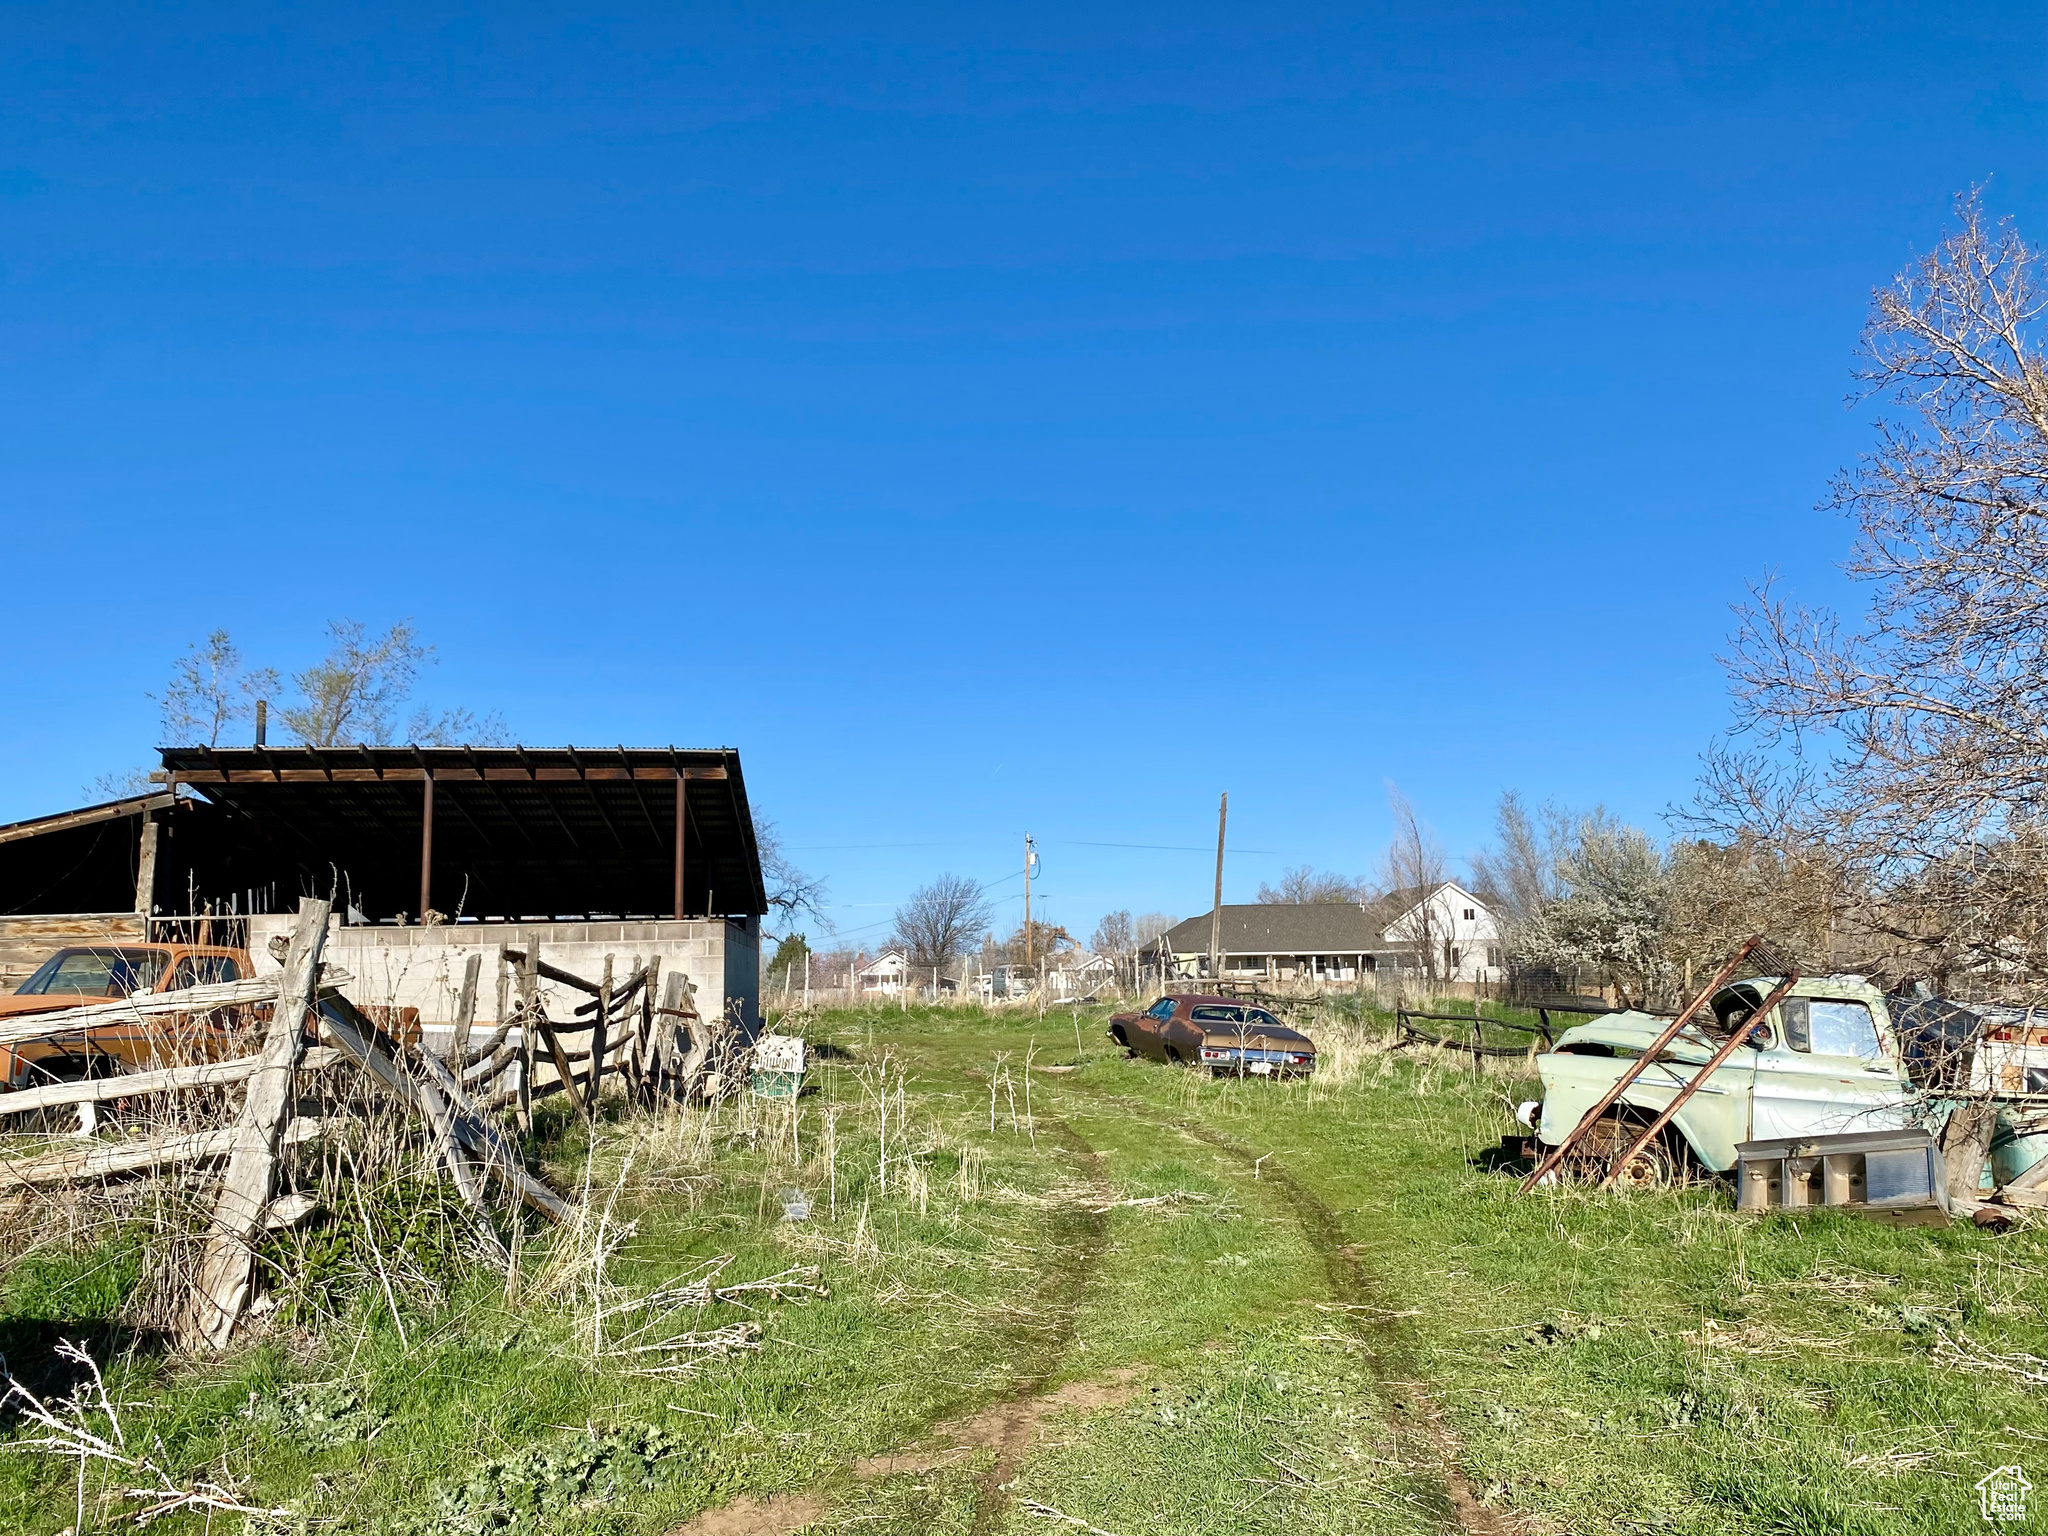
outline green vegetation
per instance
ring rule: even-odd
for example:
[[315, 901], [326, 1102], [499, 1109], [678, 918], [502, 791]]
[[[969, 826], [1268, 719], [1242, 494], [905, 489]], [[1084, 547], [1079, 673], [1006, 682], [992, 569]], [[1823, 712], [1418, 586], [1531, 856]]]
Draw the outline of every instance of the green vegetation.
[[[803, 1495], [785, 1510], [820, 1531], [1056, 1531], [1052, 1510], [1121, 1536], [1216, 1531], [1931, 1532], [1976, 1528], [1975, 1478], [2048, 1445], [2047, 1367], [2048, 1237], [1903, 1227], [1831, 1214], [1738, 1221], [1721, 1186], [1630, 1198], [1566, 1188], [1524, 1198], [1482, 1162], [1527, 1090], [1520, 1062], [1383, 1048], [1384, 1018], [1321, 1022], [1325, 1069], [1312, 1083], [1222, 1082], [1126, 1059], [1101, 1036], [1101, 1010], [1033, 1015], [914, 1009], [824, 1015], [805, 1027], [822, 1056], [801, 1105], [764, 1101], [584, 1126], [556, 1116], [543, 1143], [553, 1178], [585, 1203], [580, 1229], [521, 1232], [518, 1276], [449, 1264], [451, 1230], [430, 1201], [375, 1197], [303, 1236], [315, 1279], [271, 1314], [266, 1337], [223, 1365], [165, 1360], [132, 1326], [140, 1266], [133, 1232], [41, 1240], [0, 1282], [0, 1330], [10, 1364], [43, 1392], [55, 1338], [84, 1338], [103, 1362], [126, 1436], [179, 1479], [210, 1478], [344, 1532], [665, 1531], [743, 1496]], [[828, 1296], [710, 1302], [637, 1339], [757, 1322], [760, 1345], [663, 1376], [633, 1373], [670, 1356], [620, 1354], [649, 1292], [700, 1277], [722, 1256], [721, 1286], [814, 1266]], [[24, 1453], [0, 1458], [0, 1528], [56, 1533], [77, 1521], [79, 1462]], [[121, 1477], [86, 1468], [87, 1529], [116, 1525]], [[811, 1202], [806, 1219], [785, 1219], [785, 1191]]]

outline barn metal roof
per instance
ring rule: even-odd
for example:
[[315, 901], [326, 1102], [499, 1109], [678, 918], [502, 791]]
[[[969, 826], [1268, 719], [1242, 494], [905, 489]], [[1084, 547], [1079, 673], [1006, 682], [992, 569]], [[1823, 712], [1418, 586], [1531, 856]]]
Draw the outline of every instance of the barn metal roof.
[[764, 884], [738, 753], [730, 748], [362, 746], [167, 747], [160, 750], [170, 788], [187, 787], [234, 818], [246, 847], [253, 839], [328, 889], [330, 873], [346, 877], [346, 895], [374, 919], [416, 907], [427, 780], [433, 779], [433, 905], [444, 913], [474, 916], [670, 915], [679, 782], [685, 805], [685, 909], [689, 914], [758, 915], [767, 911]]
[[158, 791], [103, 802], [69, 811], [42, 816], [0, 826], [0, 844], [44, 836], [128, 816], [139, 816], [152, 811], [169, 808], [174, 798], [168, 791]]

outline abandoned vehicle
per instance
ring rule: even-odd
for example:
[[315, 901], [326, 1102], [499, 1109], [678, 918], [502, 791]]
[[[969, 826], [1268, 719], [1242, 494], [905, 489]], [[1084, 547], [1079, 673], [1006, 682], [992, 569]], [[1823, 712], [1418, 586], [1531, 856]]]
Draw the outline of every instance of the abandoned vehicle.
[[[1921, 1107], [1884, 994], [1859, 976], [1822, 976], [1797, 980], [1769, 1016], [1755, 1024], [1746, 1046], [1719, 1066], [1676, 1113], [1660, 1138], [1642, 1149], [1620, 1173], [1621, 1182], [1638, 1186], [1670, 1183], [1687, 1163], [1718, 1174], [1734, 1169], [1740, 1142], [1905, 1129]], [[1519, 1115], [1545, 1146], [1557, 1146], [1664, 1030], [1667, 1019], [1627, 1010], [1574, 1027], [1537, 1059], [1544, 1098], [1522, 1106]], [[1753, 1024], [1755, 1012], [1780, 982], [1767, 977], [1731, 983], [1626, 1090], [1582, 1146], [1585, 1156], [1605, 1160], [1620, 1151], [1632, 1132], [1664, 1109], [1736, 1030]]]
[[1285, 1025], [1264, 1008], [1216, 996], [1168, 994], [1140, 1012], [1114, 1014], [1109, 1023], [1107, 1035], [1136, 1056], [1194, 1067], [1206, 1067], [1213, 1076], [1306, 1076], [1315, 1069], [1316, 1051], [1310, 1038]]
[[[10, 1020], [137, 996], [162, 996], [194, 987], [248, 979], [255, 974], [248, 953], [233, 948], [172, 943], [144, 943], [115, 946], [67, 947], [51, 955], [11, 995], [0, 996], [0, 1020]], [[154, 1013], [137, 1017], [113, 1018], [70, 1035], [14, 1041], [0, 1050], [0, 1083], [10, 1089], [218, 1059], [230, 1049], [227, 1035], [210, 1014]]]

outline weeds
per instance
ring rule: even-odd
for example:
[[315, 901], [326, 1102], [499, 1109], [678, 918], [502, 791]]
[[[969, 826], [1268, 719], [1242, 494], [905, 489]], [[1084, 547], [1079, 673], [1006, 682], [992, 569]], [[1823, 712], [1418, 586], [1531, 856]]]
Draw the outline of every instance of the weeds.
[[[139, 1505], [128, 1517], [138, 1526], [184, 1511], [238, 1514], [250, 1519], [284, 1520], [293, 1518], [293, 1510], [245, 1504], [234, 1487], [207, 1478], [183, 1482], [172, 1478], [152, 1457], [129, 1454], [125, 1429], [107, 1392], [99, 1365], [84, 1347], [68, 1339], [57, 1346], [58, 1358], [82, 1368], [81, 1382], [71, 1395], [48, 1404], [1, 1366], [7, 1389], [0, 1404], [13, 1408], [34, 1432], [9, 1441], [5, 1448], [15, 1453], [36, 1452], [78, 1461], [74, 1532], [86, 1528], [88, 1470], [98, 1463], [118, 1472], [129, 1486], [114, 1489], [115, 1497]], [[106, 1426], [96, 1431], [94, 1420]]]
[[[816, 1018], [861, 1054], [818, 1053], [813, 1096], [631, 1111], [607, 1100], [594, 1125], [548, 1109], [532, 1143], [557, 1185], [589, 1190], [582, 1224], [511, 1232], [517, 1256], [507, 1285], [465, 1263], [461, 1215], [433, 1185], [393, 1202], [406, 1149], [374, 1141], [309, 1151], [294, 1176], [326, 1214], [266, 1244], [334, 1245], [312, 1268], [332, 1282], [270, 1315], [271, 1341], [208, 1370], [96, 1346], [129, 1443], [114, 1436], [91, 1383], [34, 1388], [50, 1413], [163, 1470], [124, 1478], [331, 1522], [338, 1532], [662, 1530], [740, 1495], [806, 1491], [824, 1529], [966, 1531], [995, 1457], [1013, 1457], [1011, 1529], [1330, 1531], [1403, 1536], [1445, 1528], [1447, 1464], [1508, 1527], [1733, 1536], [1753, 1530], [1930, 1533], [1975, 1524], [1971, 1469], [2025, 1458], [2048, 1433], [2048, 1233], [1894, 1230], [1830, 1213], [1764, 1222], [1736, 1218], [1717, 1185], [1618, 1199], [1567, 1185], [1524, 1198], [1479, 1162], [1523, 1088], [1520, 1063], [1401, 1042], [1380, 1013], [1335, 1008], [1310, 1024], [1322, 1061], [1308, 1082], [1219, 1081], [1123, 1058], [1088, 1025], [1071, 1075], [1036, 1071], [1035, 1016], [912, 1008]], [[137, 1315], [161, 1215], [114, 1186], [38, 1232], [13, 1225], [1, 1303], [11, 1330]], [[1006, 1400], [1129, 1368], [1148, 1373], [1131, 1403], [1061, 1412], [1040, 1441], [848, 1487], [844, 1469]], [[0, 1526], [52, 1533], [78, 1516], [77, 1453], [40, 1449], [0, 1465]], [[1313, 1192], [1342, 1230], [1305, 1226], [1288, 1189]], [[1332, 1292], [1332, 1265], [1354, 1262], [1368, 1289]], [[54, 1433], [23, 1418], [15, 1444]], [[353, 1166], [367, 1206], [342, 1197]], [[56, 1406], [82, 1392], [88, 1416]]]

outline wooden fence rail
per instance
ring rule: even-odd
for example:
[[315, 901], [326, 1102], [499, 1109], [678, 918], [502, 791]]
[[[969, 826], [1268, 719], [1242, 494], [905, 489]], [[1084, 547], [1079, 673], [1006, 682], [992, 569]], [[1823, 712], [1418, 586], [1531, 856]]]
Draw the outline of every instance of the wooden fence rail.
[[[102, 1103], [194, 1088], [233, 1084], [250, 1078], [261, 1064], [259, 1057], [249, 1057], [71, 1082], [60, 1082], [36, 1088], [0, 1093], [0, 1118], [16, 1116], [39, 1110], [88, 1103]], [[338, 1052], [324, 1049], [309, 1049], [301, 1063], [301, 1070], [320, 1070], [334, 1065], [341, 1059]]]

